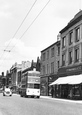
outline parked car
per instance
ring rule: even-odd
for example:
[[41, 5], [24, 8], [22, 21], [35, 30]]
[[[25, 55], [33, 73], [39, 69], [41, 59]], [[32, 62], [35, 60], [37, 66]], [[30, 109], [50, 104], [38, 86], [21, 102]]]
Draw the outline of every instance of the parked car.
[[12, 96], [12, 92], [10, 88], [5, 88], [3, 91], [3, 96]]

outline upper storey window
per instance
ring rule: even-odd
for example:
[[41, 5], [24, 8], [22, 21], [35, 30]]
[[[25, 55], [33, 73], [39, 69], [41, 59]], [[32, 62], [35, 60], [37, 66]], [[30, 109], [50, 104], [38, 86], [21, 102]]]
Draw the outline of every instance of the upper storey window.
[[70, 32], [69, 35], [69, 44], [70, 46], [73, 42], [73, 32]]
[[51, 73], [54, 73], [54, 62], [52, 62], [51, 65]]
[[46, 53], [43, 53], [43, 61], [45, 61], [46, 57]]
[[49, 49], [47, 52], [47, 59], [49, 59]]
[[51, 57], [54, 57], [54, 48], [55, 47], [51, 48]]
[[66, 37], [63, 37], [62, 40], [62, 48], [64, 48], [66, 44], [65, 41]]
[[78, 48], [76, 49], [75, 50], [75, 62], [79, 62], [79, 48]]
[[60, 46], [58, 46], [58, 57], [60, 54]]
[[66, 59], [65, 52], [62, 56], [62, 66], [65, 66], [65, 63]]
[[76, 34], [75, 39], [76, 37], [75, 41], [78, 42], [80, 38], [80, 28], [76, 28], [75, 32]]
[[69, 53], [69, 64], [72, 64], [73, 52], [71, 50]]

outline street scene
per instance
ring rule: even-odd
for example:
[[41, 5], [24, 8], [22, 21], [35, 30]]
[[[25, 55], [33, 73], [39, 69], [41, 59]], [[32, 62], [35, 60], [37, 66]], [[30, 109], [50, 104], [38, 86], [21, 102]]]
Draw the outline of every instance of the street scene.
[[0, 115], [78, 115], [76, 114], [81, 115], [82, 113], [82, 100], [80, 103], [76, 101], [77, 102], [73, 102], [62, 100], [58, 100], [50, 98], [45, 98], [41, 97], [40, 99], [34, 98], [28, 98], [20, 97], [19, 95], [13, 94], [13, 96], [11, 97], [3, 97], [1, 93], [0, 94]]
[[62, 0], [20, 0], [0, 0], [0, 115], [82, 115], [82, 0], [74, 0], [70, 1]]

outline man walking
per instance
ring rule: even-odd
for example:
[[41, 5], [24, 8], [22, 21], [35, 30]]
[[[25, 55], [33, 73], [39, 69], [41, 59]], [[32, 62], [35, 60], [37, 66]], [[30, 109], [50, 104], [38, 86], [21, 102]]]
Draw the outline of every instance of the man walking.
[[51, 91], [52, 99], [54, 95], [54, 90], [53, 85]]

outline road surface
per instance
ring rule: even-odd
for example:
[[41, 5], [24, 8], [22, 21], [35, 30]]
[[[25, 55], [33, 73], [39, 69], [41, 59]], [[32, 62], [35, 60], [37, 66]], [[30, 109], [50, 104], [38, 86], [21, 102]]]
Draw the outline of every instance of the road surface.
[[21, 97], [18, 95], [13, 95], [12, 97], [8, 97], [4, 96], [0, 93], [0, 115], [82, 115], [82, 104], [80, 103], [75, 103], [63, 101], [56, 100], [52, 99], [40, 98], [41, 99], [27, 98]]

